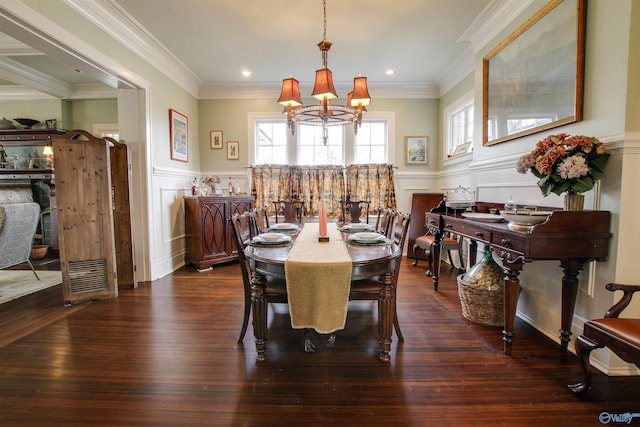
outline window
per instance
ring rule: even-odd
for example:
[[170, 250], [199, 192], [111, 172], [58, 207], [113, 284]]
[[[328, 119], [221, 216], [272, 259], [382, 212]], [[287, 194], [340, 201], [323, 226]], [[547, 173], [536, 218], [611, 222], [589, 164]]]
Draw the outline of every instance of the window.
[[357, 134], [356, 138], [354, 163], [387, 163], [387, 120], [368, 120], [362, 122]]
[[357, 163], [387, 163], [393, 161], [394, 155], [395, 113], [389, 112], [368, 112], [355, 136], [352, 126], [329, 126], [327, 147], [322, 143], [322, 126], [297, 126], [295, 136], [292, 136], [284, 116], [278, 113], [248, 113], [248, 133], [253, 138], [248, 142], [253, 149], [249, 151], [249, 164], [284, 164], [317, 165], [328, 164], [343, 165]]
[[474, 106], [473, 93], [470, 92], [445, 110], [444, 116], [446, 121], [445, 125], [447, 142], [446, 153], [447, 157], [460, 154], [464, 154], [472, 149], [474, 117]]
[[256, 164], [287, 164], [287, 137], [286, 132], [288, 131], [286, 121], [282, 120], [266, 120], [256, 120], [255, 125], [255, 154]]
[[112, 138], [117, 141], [119, 141], [119, 127], [118, 123], [99, 123], [97, 124], [93, 124], [93, 135], [101, 138], [108, 137]]
[[298, 142], [298, 165], [321, 165], [325, 164], [340, 165], [344, 165], [344, 136], [345, 130], [343, 126], [332, 126], [328, 127], [328, 137], [326, 146], [324, 145], [322, 135], [322, 126], [297, 126]]

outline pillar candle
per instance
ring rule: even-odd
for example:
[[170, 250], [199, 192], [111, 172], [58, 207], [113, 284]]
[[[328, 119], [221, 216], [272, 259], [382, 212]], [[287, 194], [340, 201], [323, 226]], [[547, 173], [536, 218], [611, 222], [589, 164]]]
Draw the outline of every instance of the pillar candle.
[[324, 201], [322, 201], [320, 206], [319, 213], [319, 235], [322, 236], [327, 236], [327, 216], [326, 207]]

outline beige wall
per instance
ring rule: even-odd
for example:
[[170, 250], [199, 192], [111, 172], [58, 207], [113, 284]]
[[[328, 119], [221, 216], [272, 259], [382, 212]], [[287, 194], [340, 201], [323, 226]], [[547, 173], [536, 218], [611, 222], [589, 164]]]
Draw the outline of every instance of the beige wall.
[[[29, 118], [41, 121], [36, 127], [44, 127], [45, 120], [50, 119], [55, 119], [61, 122], [62, 116], [62, 110], [61, 101], [57, 99], [42, 99], [44, 100], [6, 101], [0, 102], [0, 117], [4, 117], [8, 120], [12, 120], [15, 118]], [[12, 122], [17, 127], [21, 127], [16, 122]]]
[[117, 99], [88, 99], [84, 100], [73, 100], [69, 102], [70, 117], [65, 117], [65, 122], [68, 123], [67, 129], [81, 129], [92, 133], [94, 124], [101, 123], [118, 123]]
[[[248, 113], [281, 112], [282, 108], [276, 101], [277, 93], [272, 99], [203, 100], [198, 101], [200, 154], [202, 171], [219, 171], [244, 172], [244, 168], [248, 163], [249, 140], [247, 118]], [[429, 159], [436, 159], [441, 155], [438, 150], [439, 129], [437, 125], [438, 109], [438, 99], [376, 99], [374, 94], [369, 111], [394, 111], [396, 119], [395, 128], [395, 158], [389, 160], [398, 166], [399, 170], [423, 171], [436, 170], [438, 166], [437, 160], [430, 161], [428, 166], [404, 166], [404, 136], [429, 136]], [[226, 148], [226, 141], [235, 140], [240, 142], [240, 159], [235, 161], [226, 161], [226, 150], [210, 149], [209, 138], [210, 130], [222, 130]], [[313, 101], [303, 100], [308, 103]]]

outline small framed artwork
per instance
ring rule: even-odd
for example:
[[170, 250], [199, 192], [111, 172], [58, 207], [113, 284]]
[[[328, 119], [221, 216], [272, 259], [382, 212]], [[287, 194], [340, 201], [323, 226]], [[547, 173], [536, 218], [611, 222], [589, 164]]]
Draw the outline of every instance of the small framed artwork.
[[171, 159], [184, 162], [188, 162], [188, 117], [172, 109], [170, 109], [170, 135], [171, 155]]
[[210, 148], [213, 149], [222, 149], [223, 147], [223, 131], [219, 130], [214, 130], [210, 131]]
[[227, 160], [238, 160], [239, 158], [239, 141], [227, 141]]
[[428, 165], [428, 136], [407, 136], [405, 139], [405, 165]]
[[471, 142], [467, 142], [457, 146], [453, 153], [453, 156], [455, 156], [467, 153], [471, 147]]

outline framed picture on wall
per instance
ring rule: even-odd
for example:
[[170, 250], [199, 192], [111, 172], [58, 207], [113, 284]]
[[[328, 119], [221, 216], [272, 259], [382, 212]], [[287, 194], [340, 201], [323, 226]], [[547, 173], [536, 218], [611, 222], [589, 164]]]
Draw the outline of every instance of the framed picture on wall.
[[184, 162], [188, 162], [188, 117], [172, 109], [170, 109], [170, 137], [171, 159]]
[[405, 136], [405, 165], [428, 165], [428, 136]]
[[223, 131], [219, 130], [214, 130], [210, 131], [210, 148], [213, 149], [222, 149], [223, 147]]
[[227, 141], [227, 160], [238, 160], [239, 158], [239, 141]]

